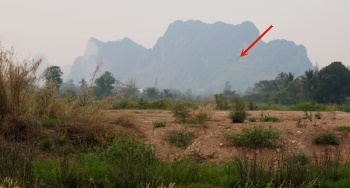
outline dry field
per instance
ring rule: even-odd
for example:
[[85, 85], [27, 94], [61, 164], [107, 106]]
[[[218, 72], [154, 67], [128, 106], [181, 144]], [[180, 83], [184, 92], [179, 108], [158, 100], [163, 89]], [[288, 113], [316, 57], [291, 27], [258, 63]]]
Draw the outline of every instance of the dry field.
[[[350, 161], [350, 133], [334, 130], [338, 126], [350, 126], [350, 113], [340, 112], [335, 112], [335, 120], [333, 115], [327, 112], [321, 112], [323, 118], [319, 119], [304, 119], [304, 112], [300, 111], [249, 111], [250, 117], [257, 117], [257, 122], [251, 122], [247, 120], [243, 123], [235, 123], [234, 125], [228, 117], [229, 111], [215, 111], [211, 120], [206, 122], [204, 126], [176, 123], [171, 111], [165, 110], [116, 110], [109, 111], [110, 115], [123, 113], [132, 114], [134, 119], [138, 122], [139, 127], [139, 131], [143, 132], [146, 142], [156, 145], [158, 157], [164, 161], [170, 161], [179, 159], [185, 155], [192, 154], [202, 161], [218, 163], [229, 160], [238, 155], [250, 158], [256, 157], [265, 160], [278, 160], [289, 155], [302, 152], [312, 157], [324, 155], [326, 151], [330, 151], [335, 159], [343, 162]], [[276, 128], [280, 131], [282, 137], [281, 142], [283, 146], [279, 148], [270, 149], [264, 148], [256, 150], [248, 148], [241, 148], [232, 146], [224, 136], [229, 133], [241, 132], [242, 127], [250, 127], [256, 125], [270, 125]], [[172, 145], [165, 139], [168, 132], [175, 129], [185, 129], [194, 133], [195, 138], [191, 145], [185, 149], [180, 149]], [[337, 146], [329, 146], [315, 145], [312, 140], [315, 135], [328, 132], [334, 132], [338, 137], [341, 144]], [[278, 117], [282, 122], [259, 122], [261, 114]], [[164, 121], [167, 123], [165, 127], [159, 128], [153, 128], [153, 121]]]

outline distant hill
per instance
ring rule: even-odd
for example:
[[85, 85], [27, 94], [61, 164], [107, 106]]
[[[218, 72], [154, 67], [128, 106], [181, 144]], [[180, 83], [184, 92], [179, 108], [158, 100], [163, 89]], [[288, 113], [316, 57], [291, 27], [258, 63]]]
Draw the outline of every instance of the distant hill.
[[297, 76], [302, 74], [305, 70], [313, 68], [308, 56], [305, 47], [286, 40], [274, 40], [267, 43], [260, 41], [249, 51], [247, 56], [240, 58], [241, 50], [248, 47], [259, 35], [259, 31], [253, 23], [248, 21], [235, 25], [219, 22], [212, 24], [208, 24], [198, 21], [192, 20], [188, 21], [176, 21], [170, 25], [164, 35], [159, 38], [153, 49], [147, 49], [128, 38], [113, 42], [102, 42], [94, 38], [89, 39], [84, 55], [75, 59], [68, 78], [73, 79], [76, 83], [83, 78], [89, 80], [90, 74], [101, 60], [104, 65], [101, 70], [100, 74], [107, 70], [112, 72], [115, 77], [123, 81], [129, 78], [136, 78], [137, 83], [140, 88], [149, 87], [154, 87], [157, 78], [157, 87], [161, 89], [170, 88], [183, 90], [190, 89], [196, 94], [209, 93], [214, 93], [222, 91], [226, 81], [230, 81], [233, 89], [243, 91], [248, 87], [262, 79], [271, 79], [281, 72], [292, 72]]

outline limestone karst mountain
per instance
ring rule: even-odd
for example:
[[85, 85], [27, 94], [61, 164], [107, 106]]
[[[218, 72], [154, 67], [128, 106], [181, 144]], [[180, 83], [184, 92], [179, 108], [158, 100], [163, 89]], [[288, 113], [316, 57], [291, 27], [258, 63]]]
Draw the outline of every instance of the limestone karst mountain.
[[76, 83], [83, 78], [88, 79], [97, 64], [102, 61], [104, 65], [100, 72], [111, 71], [115, 77], [123, 81], [129, 78], [135, 78], [138, 86], [142, 88], [155, 86], [155, 82], [157, 78], [157, 87], [161, 89], [172, 88], [182, 90], [190, 89], [197, 94], [222, 92], [226, 81], [230, 81], [233, 89], [243, 91], [248, 87], [262, 79], [271, 79], [281, 72], [292, 72], [297, 76], [302, 74], [305, 70], [313, 68], [308, 56], [305, 47], [286, 40], [274, 40], [267, 43], [260, 41], [249, 51], [248, 55], [240, 59], [240, 51], [250, 45], [259, 35], [259, 31], [252, 22], [247, 21], [237, 25], [227, 24], [219, 21], [213, 24], [207, 24], [200, 21], [189, 20], [191, 21], [176, 21], [170, 24], [164, 35], [160, 37], [152, 49], [147, 49], [128, 38], [112, 42], [102, 42], [94, 38], [89, 40], [84, 54], [76, 59], [73, 64], [68, 78], [73, 79]]

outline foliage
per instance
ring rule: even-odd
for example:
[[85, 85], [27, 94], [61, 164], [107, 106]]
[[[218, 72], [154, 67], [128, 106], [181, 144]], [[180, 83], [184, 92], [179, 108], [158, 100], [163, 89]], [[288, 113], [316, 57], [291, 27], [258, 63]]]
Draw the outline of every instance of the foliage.
[[45, 74], [46, 83], [49, 84], [53, 84], [57, 89], [58, 92], [58, 89], [61, 85], [63, 81], [61, 77], [63, 74], [59, 66], [49, 66], [45, 71], [44, 76]]
[[112, 144], [100, 154], [101, 157], [109, 171], [109, 175], [107, 177], [114, 185], [114, 187], [137, 187], [140, 183], [152, 182], [153, 177], [156, 166], [157, 159], [155, 155], [155, 150], [154, 146], [145, 144], [144, 142], [132, 140], [131, 138], [120, 138], [115, 140], [114, 140]]
[[188, 121], [190, 123], [204, 125], [204, 123], [212, 118], [213, 112], [213, 108], [210, 106], [199, 106], [198, 109], [192, 112], [191, 117]]
[[248, 105], [248, 109], [252, 111], [257, 110], [258, 110], [258, 107], [254, 101], [250, 100]]
[[317, 101], [317, 102], [324, 103], [337, 103], [339, 104], [344, 102], [345, 101], [345, 97], [350, 95], [350, 70], [344, 66], [341, 62], [334, 62], [320, 70], [319, 75], [319, 83], [314, 95], [314, 96]]
[[329, 104], [327, 107], [327, 113], [329, 117], [333, 120], [337, 119], [336, 118], [336, 112], [337, 108], [336, 104]]
[[[23, 144], [17, 143], [12, 143], [7, 141], [1, 140], [0, 144], [0, 187], [5, 182], [6, 178], [2, 180], [1, 177], [8, 177], [7, 180], [12, 180], [12, 183], [23, 184], [21, 185], [25, 186], [31, 185], [34, 181], [34, 172], [32, 168], [32, 164], [35, 157], [34, 152]], [[17, 182], [18, 179], [21, 182]]]
[[263, 122], [280, 122], [281, 120], [277, 117], [272, 116], [268, 114], [269, 115], [265, 115], [261, 114], [261, 116], [260, 121]]
[[315, 118], [316, 119], [321, 119], [322, 118], [322, 114], [318, 111], [319, 112], [316, 112], [315, 116], [314, 114]]
[[248, 115], [245, 109], [245, 103], [244, 99], [240, 97], [237, 95], [235, 95], [232, 99], [232, 109], [230, 113], [230, 117], [233, 123], [243, 123], [247, 116]]
[[181, 103], [177, 104], [175, 104], [172, 109], [172, 113], [176, 120], [176, 121], [184, 123], [188, 121], [188, 120], [191, 116], [189, 107], [185, 104]]
[[165, 127], [166, 126], [166, 122], [164, 121], [154, 121], [153, 123], [153, 127], [156, 128]]
[[94, 91], [95, 95], [99, 97], [100, 98], [104, 97], [102, 96], [107, 96], [112, 94], [112, 90], [114, 87], [113, 85], [116, 81], [114, 77], [111, 72], [107, 71], [105, 73], [95, 80], [96, 88], [95, 86]]
[[224, 94], [216, 94], [214, 95], [215, 99], [215, 104], [217, 109], [220, 110], [225, 110], [229, 109], [229, 103], [225, 97]]
[[130, 78], [125, 82], [127, 83], [121, 84], [121, 83], [117, 85], [121, 85], [117, 88], [117, 94], [123, 98], [121, 99], [128, 100], [132, 98], [136, 98], [139, 92], [138, 91], [136, 84], [136, 79]]
[[143, 91], [143, 95], [146, 96], [144, 97], [150, 100], [155, 100], [160, 98], [161, 94], [159, 90], [157, 88], [153, 87], [151, 88], [147, 88]]
[[179, 148], [185, 149], [186, 148], [191, 144], [193, 139], [194, 139], [194, 133], [192, 132], [187, 131], [184, 129], [180, 129], [182, 130], [173, 130], [169, 132], [168, 133], [166, 139], [168, 141], [173, 145]]
[[251, 117], [247, 119], [251, 122], [256, 122], [257, 120], [257, 118], [255, 117]]
[[[350, 96], [350, 85], [348, 84], [350, 81], [350, 70], [340, 62], [334, 62], [318, 71], [318, 69], [305, 71], [304, 75], [297, 78], [295, 78], [293, 73], [280, 73], [274, 80], [262, 80], [257, 83], [251, 88], [247, 90], [245, 98], [259, 102], [267, 103], [271, 102], [277, 104], [282, 104], [289, 105], [312, 100], [316, 101], [319, 103], [334, 103], [341, 104], [346, 102], [346, 97]], [[322, 110], [315, 106], [305, 105], [302, 110], [314, 111], [317, 110]]]
[[321, 133], [323, 134], [319, 134], [315, 136], [314, 135], [313, 141], [315, 144], [322, 145], [339, 145], [340, 142], [339, 141], [338, 137], [333, 133]]
[[242, 128], [242, 133], [231, 134], [227, 135], [227, 138], [231, 141], [232, 141], [233, 145], [239, 147], [247, 147], [256, 148], [265, 147], [272, 148], [278, 146], [276, 142], [279, 139], [280, 135], [279, 131], [277, 129], [270, 126], [268, 127], [261, 125], [257, 126], [253, 126], [252, 128]]
[[350, 126], [339, 126], [335, 128], [337, 129], [336, 130], [340, 131], [349, 132], [350, 132]]

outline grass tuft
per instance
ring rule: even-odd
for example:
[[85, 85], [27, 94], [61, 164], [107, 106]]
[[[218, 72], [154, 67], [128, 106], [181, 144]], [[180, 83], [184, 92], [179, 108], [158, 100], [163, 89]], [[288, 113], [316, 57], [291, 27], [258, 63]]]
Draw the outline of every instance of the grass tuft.
[[179, 148], [185, 149], [186, 148], [191, 144], [194, 138], [194, 133], [192, 132], [187, 131], [184, 129], [180, 129], [182, 130], [173, 130], [169, 132], [168, 133], [166, 140], [170, 142], [173, 145]]
[[253, 126], [252, 128], [242, 128], [242, 133], [231, 134], [227, 135], [227, 138], [232, 142], [234, 146], [241, 147], [262, 148], [262, 147], [273, 148], [278, 146], [277, 142], [280, 137], [280, 133], [277, 129], [270, 126], [268, 127], [261, 125], [257, 126]]
[[350, 126], [339, 126], [335, 128], [337, 129], [336, 130], [340, 131], [349, 132], [350, 132]]
[[333, 133], [321, 133], [323, 134], [319, 134], [314, 137], [313, 142], [318, 145], [339, 145], [340, 142], [339, 141], [338, 137]]

